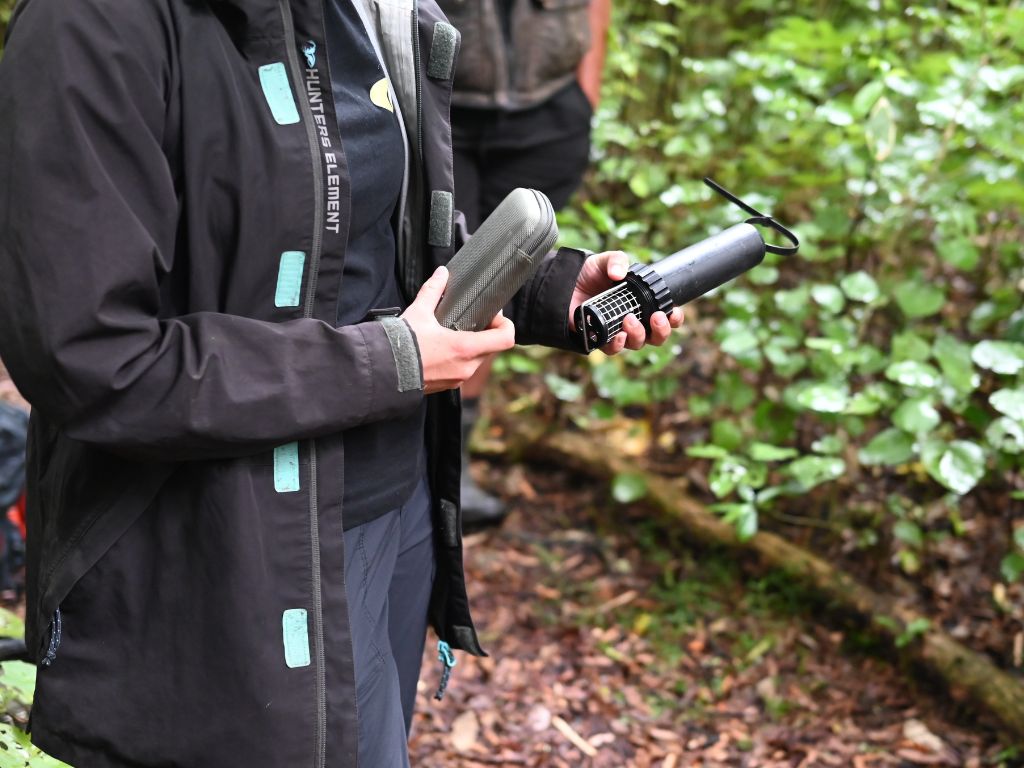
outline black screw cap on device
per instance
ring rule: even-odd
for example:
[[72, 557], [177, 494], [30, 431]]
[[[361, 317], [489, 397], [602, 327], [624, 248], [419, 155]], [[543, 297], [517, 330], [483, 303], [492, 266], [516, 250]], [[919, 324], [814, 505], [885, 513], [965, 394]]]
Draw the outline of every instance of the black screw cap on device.
[[577, 328], [581, 330], [584, 348], [588, 352], [605, 344], [621, 331], [625, 315], [632, 313], [650, 332], [650, 317], [657, 311], [669, 312], [673, 305], [673, 299], [668, 285], [663, 277], [650, 264], [632, 264], [629, 269], [626, 278], [617, 286], [600, 294], [577, 308], [574, 319]]

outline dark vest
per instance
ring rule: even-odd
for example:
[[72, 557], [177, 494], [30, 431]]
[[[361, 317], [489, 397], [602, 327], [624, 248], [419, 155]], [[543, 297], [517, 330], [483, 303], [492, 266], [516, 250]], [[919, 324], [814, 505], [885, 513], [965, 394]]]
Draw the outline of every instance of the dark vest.
[[590, 45], [588, 10], [589, 0], [438, 0], [443, 10], [463, 36], [456, 72], [452, 101], [454, 105], [480, 108], [525, 109], [541, 103], [573, 80], [577, 67]]

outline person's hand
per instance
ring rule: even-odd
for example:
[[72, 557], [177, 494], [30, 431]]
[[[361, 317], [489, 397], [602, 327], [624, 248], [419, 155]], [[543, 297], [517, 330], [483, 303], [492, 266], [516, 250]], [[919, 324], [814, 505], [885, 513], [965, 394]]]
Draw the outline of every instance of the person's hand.
[[414, 333], [418, 343], [423, 371], [424, 393], [428, 394], [460, 387], [491, 354], [509, 349], [515, 345], [515, 330], [512, 322], [499, 313], [486, 329], [478, 332], [456, 331], [441, 326], [437, 321], [434, 313], [447, 284], [448, 270], [442, 265], [422, 286], [416, 298], [402, 315]]
[[[575, 310], [581, 303], [609, 288], [626, 277], [629, 264], [629, 257], [620, 250], [591, 255], [584, 263], [571, 298], [569, 310], [570, 329], [575, 331]], [[623, 329], [605, 345], [601, 349], [605, 354], [614, 355], [626, 348], [636, 350], [647, 344], [658, 346], [664, 344], [673, 329], [681, 326], [684, 320], [682, 307], [675, 307], [669, 315], [660, 311], [653, 313], [650, 321], [651, 331], [649, 336], [640, 320], [630, 313], [623, 320]]]

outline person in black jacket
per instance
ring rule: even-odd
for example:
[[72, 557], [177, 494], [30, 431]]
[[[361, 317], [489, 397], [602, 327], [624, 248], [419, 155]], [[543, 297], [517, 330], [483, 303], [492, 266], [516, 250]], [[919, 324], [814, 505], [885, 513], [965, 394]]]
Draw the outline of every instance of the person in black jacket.
[[[442, 329], [433, 315], [464, 228], [453, 207], [448, 95], [460, 38], [432, 0], [22, 0], [14, 15], [0, 74], [0, 352], [15, 382], [33, 405], [28, 456], [27, 648], [40, 668], [31, 722], [34, 743], [66, 762], [91, 768], [157, 766], [388, 768], [408, 764], [405, 743], [426, 625], [432, 625], [443, 648], [483, 654], [468, 608], [462, 567], [459, 498], [459, 387], [485, 356], [520, 342], [579, 349], [569, 318], [577, 303], [625, 274], [624, 254], [550, 256], [491, 327], [476, 334]], [[659, 315], [647, 340], [641, 323], [632, 321], [606, 351], [663, 342], [681, 318]]]
[[[465, 215], [470, 232], [474, 231], [515, 187], [535, 188], [546, 194], [557, 211], [565, 205], [581, 183], [589, 162], [591, 118], [598, 104], [612, 0], [438, 0], [442, 8], [462, 34], [462, 45], [454, 79], [451, 114], [455, 170], [455, 204]], [[479, 401], [489, 379], [489, 360], [462, 387], [463, 460], [461, 490], [463, 518], [466, 523], [494, 523], [505, 517], [505, 505], [477, 485], [469, 472], [468, 440], [479, 413]]]

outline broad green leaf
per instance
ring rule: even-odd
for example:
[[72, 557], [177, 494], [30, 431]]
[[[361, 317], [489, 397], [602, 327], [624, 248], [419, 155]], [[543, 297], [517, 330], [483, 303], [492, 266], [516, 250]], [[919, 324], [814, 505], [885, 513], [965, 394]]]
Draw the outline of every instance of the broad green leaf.
[[5, 712], [12, 702], [16, 702], [27, 708], [31, 708], [36, 680], [36, 667], [28, 663], [17, 661], [6, 661], [0, 667], [0, 707]]
[[832, 314], [838, 314], [845, 308], [845, 300], [842, 291], [834, 285], [828, 284], [820, 284], [812, 287], [811, 294], [815, 302]]
[[722, 498], [733, 492], [739, 484], [749, 477], [750, 471], [746, 464], [730, 456], [715, 462], [708, 478], [709, 487], [716, 497]]
[[0, 768], [70, 768], [66, 764], [47, 755], [32, 744], [28, 735], [14, 726], [4, 723], [0, 723]]
[[710, 509], [715, 512], [723, 515], [723, 522], [734, 525], [738, 538], [742, 541], [750, 540], [758, 531], [758, 516], [756, 507], [749, 503], [720, 503], [712, 505]]
[[885, 82], [876, 80], [868, 83], [859, 90], [853, 100], [852, 107], [855, 114], [862, 116], [866, 116], [879, 99], [885, 90]]
[[931, 347], [925, 340], [918, 335], [910, 331], [906, 331], [893, 337], [892, 348], [892, 355], [893, 361], [904, 361], [908, 360], [922, 362], [926, 361], [931, 355]]
[[606, 233], [613, 231], [616, 225], [615, 219], [612, 216], [607, 207], [599, 205], [590, 201], [584, 201], [582, 207], [597, 227], [599, 231]]
[[725, 337], [720, 343], [722, 351], [732, 356], [737, 357], [749, 352], [757, 348], [759, 343], [756, 335], [748, 328], [741, 328]]
[[935, 285], [917, 280], [908, 280], [897, 285], [894, 290], [895, 299], [900, 308], [907, 317], [918, 318], [926, 317], [937, 313], [944, 306], [946, 299], [944, 291]]
[[795, 479], [805, 490], [809, 490], [822, 483], [830, 481], [842, 476], [846, 469], [844, 460], [834, 457], [812, 456], [806, 456], [792, 462], [785, 468], [787, 473]]
[[1024, 66], [1018, 65], [1002, 68], [986, 65], [979, 68], [978, 75], [979, 80], [989, 89], [995, 92], [1003, 92], [1020, 83], [1024, 78]]
[[543, 369], [540, 361], [532, 359], [524, 355], [516, 353], [509, 353], [501, 358], [510, 370], [516, 373], [528, 374], [533, 373], [538, 373]]
[[847, 415], [855, 416], [870, 415], [876, 413], [881, 409], [882, 405], [879, 401], [869, 393], [863, 392], [859, 392], [852, 396], [844, 412]]
[[1008, 454], [1018, 455], [1024, 452], [1024, 427], [1021, 423], [1005, 417], [999, 417], [991, 422], [987, 428], [985, 434], [986, 439], [993, 448]]
[[736, 520], [736, 529], [738, 537], [742, 541], [746, 541], [752, 538], [758, 532], [758, 516], [756, 508], [750, 504], [746, 504]]
[[1004, 389], [994, 393], [989, 397], [989, 401], [996, 410], [1010, 418], [1020, 422], [1024, 422], [1024, 389]]
[[917, 548], [921, 547], [924, 541], [923, 533], [917, 524], [908, 520], [898, 520], [893, 527], [893, 534], [895, 538], [909, 545]]
[[786, 460], [796, 457], [800, 453], [792, 448], [776, 446], [760, 442], [755, 442], [751, 445], [748, 453], [751, 458], [758, 461], [764, 461], [768, 462]]
[[757, 285], [772, 285], [778, 282], [779, 276], [779, 271], [777, 267], [761, 264], [748, 273], [748, 277], [751, 282]]
[[893, 422], [901, 429], [912, 434], [927, 432], [935, 428], [941, 421], [940, 415], [933, 405], [929, 398], [921, 397], [907, 400], [900, 405], [893, 414]]
[[996, 373], [1010, 375], [1015, 374], [1024, 369], [1024, 344], [1014, 342], [985, 340], [975, 345], [971, 353], [972, 359], [978, 366]]
[[938, 370], [929, 364], [912, 361], [895, 362], [887, 368], [885, 374], [888, 379], [908, 387], [923, 389], [935, 389], [941, 384], [941, 377]]
[[872, 155], [877, 162], [882, 162], [888, 159], [892, 153], [897, 141], [897, 120], [891, 102], [883, 96], [875, 104], [864, 127], [866, 143]]
[[968, 394], [976, 389], [980, 384], [980, 377], [974, 368], [971, 357], [971, 346], [947, 334], [943, 334], [936, 339], [933, 345], [933, 353], [940, 366], [945, 379], [961, 394]]
[[958, 495], [963, 495], [971, 491], [984, 476], [986, 469], [986, 455], [984, 449], [975, 443], [963, 440], [957, 440], [947, 444], [937, 441], [931, 441], [922, 446], [922, 461], [929, 474], [941, 484]]
[[13, 637], [23, 637], [25, 633], [25, 628], [24, 621], [15, 613], [5, 608], [0, 608], [0, 636]]
[[752, 291], [745, 288], [733, 288], [727, 292], [723, 300], [726, 310], [730, 315], [744, 319], [752, 317], [757, 313], [759, 303], [758, 296]]
[[1001, 562], [1000, 570], [1005, 580], [1012, 583], [1024, 576], [1024, 554], [1016, 552], [1011, 552]]
[[545, 375], [544, 379], [549, 389], [557, 399], [568, 402], [575, 402], [579, 400], [583, 393], [584, 389], [583, 385], [571, 381], [553, 373], [549, 373]]
[[1016, 546], [1022, 550], [1024, 550], [1024, 525], [1020, 525], [1015, 529], [1013, 537]]
[[632, 473], [619, 473], [612, 480], [612, 496], [618, 503], [631, 503], [644, 497], [647, 493], [647, 484], [643, 475]]
[[719, 459], [728, 456], [729, 452], [724, 448], [717, 445], [705, 444], [691, 446], [686, 449], [687, 455], [694, 458], [713, 459]]
[[853, 115], [843, 107], [834, 101], [817, 107], [817, 116], [836, 126], [843, 127], [852, 125], [855, 121]]
[[842, 450], [844, 446], [842, 439], [835, 435], [826, 435], [812, 443], [811, 447], [813, 451], [820, 454], [829, 455], [839, 454]]
[[736, 422], [726, 419], [721, 419], [713, 422], [711, 430], [711, 438], [713, 443], [726, 449], [732, 451], [738, 450], [744, 442], [744, 436], [741, 428]]
[[797, 402], [807, 409], [823, 413], [842, 413], [849, 401], [849, 395], [845, 387], [824, 383], [818, 383], [805, 388], [797, 396]]
[[941, 238], [936, 245], [939, 254], [943, 261], [960, 270], [969, 271], [976, 268], [980, 259], [980, 252], [977, 246], [968, 237], [960, 236], [956, 237]]
[[774, 297], [776, 305], [784, 314], [794, 317], [801, 317], [807, 314], [808, 308], [808, 301], [810, 294], [810, 289], [806, 286], [801, 286], [791, 290], [777, 291]]
[[710, 415], [714, 409], [710, 398], [693, 395], [688, 398], [687, 404], [690, 415], [694, 418], [701, 419]]
[[914, 446], [913, 439], [907, 433], [895, 428], [889, 428], [877, 434], [859, 453], [859, 459], [862, 464], [870, 466], [875, 465], [893, 466], [905, 463], [914, 456]]
[[840, 287], [851, 301], [870, 303], [878, 299], [880, 292], [879, 288], [873, 277], [864, 271], [859, 271], [845, 276], [840, 281]]

